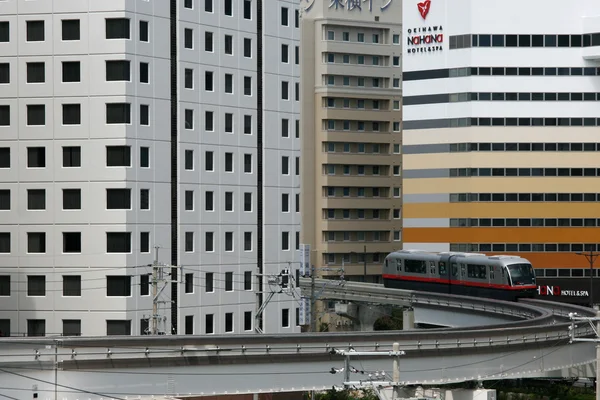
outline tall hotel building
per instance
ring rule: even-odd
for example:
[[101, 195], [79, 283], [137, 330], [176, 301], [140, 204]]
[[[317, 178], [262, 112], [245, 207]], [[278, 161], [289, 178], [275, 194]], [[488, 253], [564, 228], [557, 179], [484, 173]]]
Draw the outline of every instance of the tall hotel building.
[[560, 1], [524, 1], [426, 0], [422, 2], [409, 0], [403, 3], [403, 101], [404, 247], [436, 251], [462, 251], [521, 255], [532, 262], [540, 278], [578, 277], [589, 276], [588, 260], [577, 252], [599, 250], [600, 222], [600, 2], [583, 0], [576, 4]]
[[165, 270], [165, 277], [177, 281], [168, 284], [161, 297], [166, 334], [235, 334], [259, 331], [277, 333], [298, 332], [298, 301], [284, 293], [273, 297], [259, 320], [255, 312], [274, 288], [263, 275], [279, 273], [298, 259], [299, 227], [299, 18], [297, 2], [273, 0], [3, 0], [0, 4], [0, 324], [1, 335], [140, 335], [147, 331], [152, 302], [149, 274], [157, 245], [159, 262], [180, 267]]
[[343, 266], [345, 279], [376, 281], [381, 277], [383, 260], [388, 253], [401, 248], [401, 49], [401, 2], [396, 0], [302, 0], [301, 80], [302, 182], [302, 243], [310, 245], [310, 259], [319, 275], [338, 276]]

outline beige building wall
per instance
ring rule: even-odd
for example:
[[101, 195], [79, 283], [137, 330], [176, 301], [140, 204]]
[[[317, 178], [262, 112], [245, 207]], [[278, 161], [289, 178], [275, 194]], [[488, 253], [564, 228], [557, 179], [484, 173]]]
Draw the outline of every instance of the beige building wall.
[[401, 176], [402, 167], [401, 144], [401, 3], [389, 1], [324, 1], [302, 2], [304, 8], [301, 14], [301, 114], [302, 166], [301, 207], [302, 223], [301, 242], [311, 246], [311, 260], [319, 275], [337, 275], [343, 266], [346, 279], [380, 281], [382, 263], [386, 254], [402, 247]]

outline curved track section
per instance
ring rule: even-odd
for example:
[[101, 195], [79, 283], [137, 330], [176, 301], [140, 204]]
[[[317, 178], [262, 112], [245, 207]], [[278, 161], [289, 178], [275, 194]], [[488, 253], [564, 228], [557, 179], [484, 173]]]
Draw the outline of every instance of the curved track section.
[[[512, 303], [484, 299], [416, 292], [388, 291], [379, 286], [348, 284], [329, 294], [323, 289], [323, 296], [355, 301], [367, 298], [373, 303], [404, 304], [417, 308], [443, 310], [449, 315], [464, 314], [479, 318], [484, 314], [489, 322], [496, 317], [496, 323], [476, 327], [472, 326], [398, 332], [274, 335], [128, 337], [8, 339], [0, 342], [0, 394], [20, 398], [30, 396], [34, 384], [42, 399], [58, 397], [65, 400], [86, 399], [122, 399], [140, 395], [199, 395], [291, 391], [330, 388], [343, 382], [343, 375], [328, 373], [333, 368], [342, 368], [345, 359], [330, 350], [354, 348], [358, 351], [382, 351], [381, 356], [351, 359], [351, 365], [365, 371], [391, 371], [392, 359], [385, 355], [396, 341], [406, 353], [400, 360], [401, 381], [405, 384], [439, 384], [475, 380], [552, 376], [567, 368], [580, 367], [595, 361], [594, 345], [590, 343], [569, 343], [568, 314], [575, 311], [583, 316], [594, 316], [593, 310], [564, 304], [535, 301]], [[589, 326], [582, 324], [576, 327], [577, 337], [592, 336], [593, 332]], [[365, 375], [351, 376], [351, 380], [367, 379]]]

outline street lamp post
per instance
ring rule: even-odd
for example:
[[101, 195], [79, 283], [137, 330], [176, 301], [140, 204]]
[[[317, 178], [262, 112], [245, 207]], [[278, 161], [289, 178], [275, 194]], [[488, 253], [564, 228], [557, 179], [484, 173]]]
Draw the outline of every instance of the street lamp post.
[[585, 256], [588, 262], [589, 262], [590, 270], [590, 296], [589, 294], [590, 302], [590, 306], [592, 309], [594, 304], [593, 291], [593, 273], [595, 260], [597, 259], [600, 254], [600, 253], [592, 251], [587, 251], [589, 252], [578, 252], [575, 254]]

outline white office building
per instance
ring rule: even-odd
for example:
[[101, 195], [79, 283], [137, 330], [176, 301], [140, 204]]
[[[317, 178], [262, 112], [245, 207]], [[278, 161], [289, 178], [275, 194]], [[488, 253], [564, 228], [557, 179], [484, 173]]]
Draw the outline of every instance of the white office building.
[[278, 293], [268, 304], [261, 320], [255, 314], [273, 288], [265, 275], [279, 273], [285, 268], [298, 269], [299, 215], [299, 37], [297, 3], [274, 0], [6, 0], [0, 2], [0, 330], [2, 335], [139, 335], [147, 331], [152, 308], [151, 266], [158, 245], [158, 262], [179, 268], [163, 268], [165, 280], [177, 277], [176, 283], [167, 283], [160, 296], [161, 332], [168, 334], [240, 334], [258, 331], [277, 333], [298, 332], [298, 296]]

